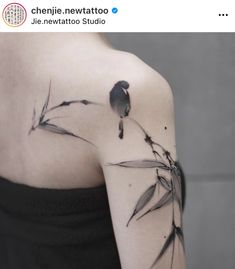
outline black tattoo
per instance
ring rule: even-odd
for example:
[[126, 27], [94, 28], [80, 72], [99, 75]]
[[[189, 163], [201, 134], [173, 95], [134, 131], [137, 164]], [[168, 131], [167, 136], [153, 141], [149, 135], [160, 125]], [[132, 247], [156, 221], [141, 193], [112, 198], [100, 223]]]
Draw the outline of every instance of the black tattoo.
[[123, 122], [123, 118], [128, 116], [129, 113], [131, 108], [130, 103], [130, 98], [129, 94], [127, 90], [129, 87], [129, 83], [125, 81], [120, 81], [116, 83], [110, 92], [110, 104], [112, 109], [118, 114], [120, 118], [119, 125], [119, 138], [122, 139], [124, 134]]
[[[129, 116], [131, 107], [130, 96], [127, 90], [129, 87], [129, 83], [123, 80], [116, 83], [110, 92], [109, 99], [111, 108], [120, 118], [118, 126], [119, 132], [118, 137], [123, 140], [124, 134], [124, 119], [132, 122], [141, 130], [144, 136], [144, 140], [151, 150], [153, 154], [154, 159], [141, 159], [124, 161], [116, 163], [108, 163], [105, 165], [116, 166], [127, 168], [143, 168], [148, 169], [155, 168], [156, 173], [155, 178], [155, 182], [146, 189], [140, 196], [125, 226], [128, 227], [132, 219], [144, 209], [153, 198], [156, 192], [156, 188], [158, 187], [158, 195], [161, 186], [165, 191], [163, 195], [155, 204], [140, 215], [135, 221], [139, 220], [148, 214], [154, 212], [171, 204], [172, 206], [172, 218], [170, 230], [168, 236], [164, 236], [166, 240], [156, 258], [153, 262], [149, 269], [152, 269], [164, 255], [168, 249], [172, 246], [172, 251], [170, 267], [172, 269], [174, 260], [175, 240], [178, 239], [184, 249], [184, 240], [182, 228], [182, 214], [181, 215], [179, 225], [176, 225], [175, 214], [175, 202], [179, 207], [180, 213], [182, 213], [182, 183], [183, 183], [183, 190], [185, 189], [183, 172], [178, 161], [174, 160], [171, 156], [170, 152], [161, 145], [152, 139], [150, 135], [139, 122]], [[50, 99], [51, 89], [51, 81], [50, 81], [48, 94], [38, 119], [36, 119], [36, 112], [35, 108], [33, 109], [32, 124], [28, 134], [37, 129], [40, 129], [57, 134], [71, 136], [82, 140], [96, 147], [93, 143], [86, 139], [51, 122], [52, 120], [60, 117], [48, 117], [50, 112], [60, 108], [67, 107], [73, 104], [94, 105], [104, 106], [103, 104], [86, 100], [85, 99], [79, 100], [64, 101], [57, 105], [48, 108]], [[163, 175], [158, 171], [164, 171], [168, 173], [169, 177]], [[167, 125], [163, 128], [167, 131]]]
[[82, 140], [96, 147], [92, 142], [84, 138], [53, 123], [51, 123], [51, 120], [61, 117], [54, 117], [45, 119], [48, 114], [48, 113], [56, 109], [74, 104], [78, 104], [78, 103], [86, 105], [92, 104], [95, 105], [104, 105], [99, 103], [86, 100], [80, 100], [64, 101], [58, 105], [48, 108], [51, 92], [51, 81], [50, 81], [48, 94], [44, 104], [40, 115], [38, 120], [36, 120], [36, 112], [35, 107], [33, 110], [32, 125], [29, 131], [29, 135], [33, 131], [37, 129], [43, 129], [43, 130], [62, 135], [65, 135], [77, 138]]
[[95, 102], [89, 101], [84, 99], [82, 100], [76, 100], [68, 101], [64, 101], [60, 104], [50, 108], [47, 112], [54, 110], [60, 107], [69, 106], [72, 104], [83, 103], [81, 104], [87, 105], [91, 104], [98, 105], [102, 105], [102, 104]]
[[[175, 241], [177, 237], [184, 250], [184, 241], [182, 227], [182, 215], [180, 218], [180, 222], [178, 226], [175, 223], [175, 201], [178, 205], [181, 214], [182, 212], [182, 201], [181, 184], [182, 178], [181, 169], [178, 162], [172, 158], [170, 152], [161, 145], [152, 139], [152, 138], [143, 127], [143, 126], [134, 119], [129, 116], [131, 106], [130, 101], [130, 97], [127, 91], [129, 87], [129, 83], [125, 81], [119, 81], [114, 86], [110, 93], [110, 104], [113, 110], [119, 115], [121, 119], [119, 123], [119, 138], [123, 139], [123, 117], [131, 121], [144, 133], [144, 140], [151, 150], [155, 159], [145, 159], [124, 161], [117, 163], [107, 163], [106, 165], [123, 167], [128, 168], [155, 168], [156, 170], [155, 183], [148, 187], [140, 196], [126, 225], [128, 227], [130, 222], [140, 211], [146, 207], [149, 202], [153, 199], [157, 185], [159, 190], [160, 185], [165, 191], [164, 195], [151, 207], [136, 219], [137, 221], [146, 215], [172, 204], [172, 218], [170, 232], [158, 255], [149, 268], [152, 269], [163, 256], [168, 249], [172, 246], [172, 253], [170, 267], [172, 269], [174, 260]], [[168, 178], [159, 173], [162, 169], [168, 172], [170, 177]], [[167, 130], [166, 125], [163, 129]]]

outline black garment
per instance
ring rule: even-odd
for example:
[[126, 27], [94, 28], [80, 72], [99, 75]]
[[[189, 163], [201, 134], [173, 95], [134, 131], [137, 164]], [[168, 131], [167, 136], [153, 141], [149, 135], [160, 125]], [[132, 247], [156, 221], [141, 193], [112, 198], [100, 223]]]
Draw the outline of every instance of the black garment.
[[121, 267], [112, 225], [106, 187], [105, 185], [93, 188], [81, 188], [65, 190], [48, 189], [32, 187], [22, 184], [14, 183], [4, 178], [0, 177], [0, 269], [92, 269], [96, 268], [103, 269], [120, 269]]

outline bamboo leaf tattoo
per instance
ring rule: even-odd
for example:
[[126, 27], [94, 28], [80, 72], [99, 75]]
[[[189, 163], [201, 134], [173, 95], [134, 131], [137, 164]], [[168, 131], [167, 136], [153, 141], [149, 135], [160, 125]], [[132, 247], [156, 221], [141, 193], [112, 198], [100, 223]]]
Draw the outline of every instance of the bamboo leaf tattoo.
[[161, 186], [168, 191], [171, 191], [172, 190], [172, 186], [170, 181], [169, 181], [163, 176], [158, 176], [158, 180]]
[[[144, 140], [153, 153], [154, 159], [141, 159], [124, 161], [116, 163], [107, 163], [107, 165], [128, 168], [155, 168], [156, 172], [156, 182], [145, 190], [140, 196], [136, 203], [135, 207], [126, 225], [127, 227], [132, 219], [143, 209], [148, 205], [149, 201], [153, 199], [155, 191], [157, 185], [162, 187], [166, 191], [162, 197], [152, 206], [148, 209], [140, 216], [135, 220], [138, 220], [148, 214], [156, 211], [167, 206], [167, 205], [172, 204], [172, 218], [171, 231], [166, 240], [159, 253], [150, 268], [152, 269], [163, 256], [172, 244], [172, 251], [170, 269], [173, 269], [175, 242], [177, 236], [184, 250], [184, 240], [181, 226], [175, 226], [175, 200], [178, 204], [181, 213], [182, 209], [182, 197], [181, 184], [182, 176], [179, 163], [172, 158], [170, 152], [164, 147], [153, 139], [149, 133], [144, 128], [141, 124], [129, 115], [131, 107], [130, 96], [127, 90], [130, 84], [122, 79], [115, 84], [110, 92], [110, 106], [112, 109], [120, 118], [118, 125], [118, 130], [119, 132], [118, 137], [123, 140], [124, 134], [124, 119], [133, 122], [141, 131], [144, 135]], [[163, 170], [168, 173], [169, 178], [158, 173]]]
[[152, 185], [140, 196], [140, 197], [131, 216], [126, 225], [127, 227], [129, 224], [129, 223], [134, 216], [142, 209], [143, 209], [146, 204], [150, 201], [154, 194], [156, 187], [156, 183]]
[[40, 120], [38, 121], [43, 122], [43, 120], [46, 114], [48, 105], [49, 103], [50, 96], [51, 90], [51, 81], [50, 79], [49, 89], [47, 97], [42, 109], [40, 117]]
[[182, 207], [181, 196], [182, 196], [181, 189], [181, 180], [180, 173], [178, 169], [177, 165], [176, 165], [172, 167], [171, 171], [172, 179], [174, 182], [175, 188], [174, 193], [175, 191], [175, 198], [177, 202], [178, 202], [180, 207]]
[[166, 193], [165, 193], [159, 201], [143, 214], [139, 217], [136, 219], [138, 220], [147, 214], [151, 212], [161, 208], [171, 203], [172, 196], [172, 192], [170, 191]]
[[86, 105], [90, 104], [99, 105], [103, 105], [99, 103], [86, 100], [83, 99], [81, 100], [64, 101], [58, 105], [48, 108], [50, 99], [51, 91], [51, 81], [50, 79], [48, 94], [45, 101], [39, 117], [38, 122], [36, 122], [36, 113], [35, 106], [33, 110], [32, 125], [29, 131], [29, 135], [33, 131], [37, 129], [37, 128], [40, 129], [57, 134], [69, 136], [76, 138], [77, 138], [90, 144], [95, 147], [97, 146], [90, 141], [64, 128], [50, 122], [53, 119], [60, 118], [62, 117], [53, 117], [45, 119], [48, 113], [61, 107], [68, 106], [72, 104], [75, 104], [80, 103]]
[[109, 165], [114, 165], [123, 167], [136, 168], [157, 168], [165, 170], [170, 170], [170, 167], [166, 166], [168, 165], [160, 161], [148, 159], [143, 159], [141, 160], [137, 160], [125, 161], [117, 163], [106, 163]]
[[165, 253], [171, 245], [173, 242], [174, 244], [175, 236], [175, 229], [172, 229], [165, 242], [161, 250], [151, 266], [150, 269], [152, 269]]
[[91, 144], [94, 146], [95, 146], [94, 144], [87, 140], [63, 128], [51, 123], [50, 124], [48, 119], [47, 121], [45, 121], [41, 124], [38, 126], [38, 128], [54, 133], [58, 134], [71, 136], [77, 138], [78, 138]]

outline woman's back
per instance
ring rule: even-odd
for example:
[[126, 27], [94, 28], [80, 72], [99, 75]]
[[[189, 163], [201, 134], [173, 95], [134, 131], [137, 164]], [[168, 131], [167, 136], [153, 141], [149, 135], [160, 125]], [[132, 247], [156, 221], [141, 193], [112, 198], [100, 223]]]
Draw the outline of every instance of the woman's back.
[[98, 149], [90, 144], [74, 137], [62, 136], [46, 132], [38, 129], [28, 135], [31, 126], [34, 108], [36, 113], [35, 120], [39, 118], [51, 84], [51, 92], [48, 109], [65, 101], [72, 101], [82, 99], [99, 103], [104, 106], [78, 103], [62, 107], [47, 113], [46, 118], [54, 118], [51, 122], [72, 132], [90, 141], [94, 141], [97, 132], [101, 126], [103, 115], [109, 107], [108, 99], [110, 90], [115, 82], [121, 79], [132, 79], [136, 58], [126, 53], [117, 51], [107, 46], [104, 41], [89, 34], [78, 35], [74, 34], [26, 34], [2, 34], [0, 44], [1, 53], [0, 60], [0, 71], [1, 75], [0, 84], [1, 111], [0, 116], [1, 131], [0, 136], [0, 174], [15, 181], [34, 186], [62, 188], [77, 187], [92, 187], [104, 183], [104, 177], [100, 166]]
[[[0, 66], [0, 95], [2, 103], [0, 117], [1, 130], [0, 139], [0, 174], [5, 195], [0, 201], [2, 233], [6, 243], [15, 231], [9, 228], [18, 224], [19, 218], [23, 221], [22, 229], [16, 228], [16, 234], [23, 234], [22, 243], [28, 241], [27, 230], [32, 224], [31, 234], [42, 249], [41, 258], [52, 261], [62, 254], [55, 246], [47, 250], [46, 246], [53, 241], [41, 243], [40, 238], [51, 238], [65, 243], [66, 254], [63, 261], [64, 267], [79, 254], [79, 259], [85, 263], [81, 268], [91, 268], [92, 261], [99, 261], [106, 253], [112, 256], [98, 268], [111, 268], [110, 264], [120, 267], [115, 240], [123, 269], [140, 269], [157, 265], [161, 268], [185, 269], [184, 244], [182, 226], [181, 178], [176, 155], [175, 140], [173, 98], [170, 87], [166, 80], [136, 57], [130, 54], [114, 50], [97, 34], [50, 34], [2, 34], [0, 44], [1, 53]], [[12, 193], [25, 194], [18, 197], [19, 205], [11, 207]], [[83, 233], [93, 235], [88, 238], [84, 237], [86, 248], [82, 249], [80, 244]], [[68, 247], [75, 238], [78, 247], [69, 252]], [[4, 178], [25, 185], [10, 185]], [[24, 200], [27, 205], [26, 218], [24, 218]], [[96, 196], [101, 198], [96, 206]], [[18, 208], [22, 215], [17, 213], [14, 208]], [[35, 193], [35, 199], [28, 198]], [[34, 237], [38, 230], [41, 235]], [[82, 202], [76, 200], [83, 196]], [[39, 212], [36, 218], [33, 212]], [[16, 216], [9, 215], [13, 211]], [[61, 195], [67, 189], [65, 196]], [[11, 246], [16, 244], [12, 241]]]

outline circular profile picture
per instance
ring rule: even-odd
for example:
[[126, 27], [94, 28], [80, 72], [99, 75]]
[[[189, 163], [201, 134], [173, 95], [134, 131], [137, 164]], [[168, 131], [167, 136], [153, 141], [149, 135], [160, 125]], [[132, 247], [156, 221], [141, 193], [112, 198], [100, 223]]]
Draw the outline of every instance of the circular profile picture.
[[17, 3], [9, 3], [3, 10], [2, 16], [4, 21], [8, 26], [15, 27], [21, 26], [25, 21], [27, 16], [27, 14], [26, 10], [21, 4]]

